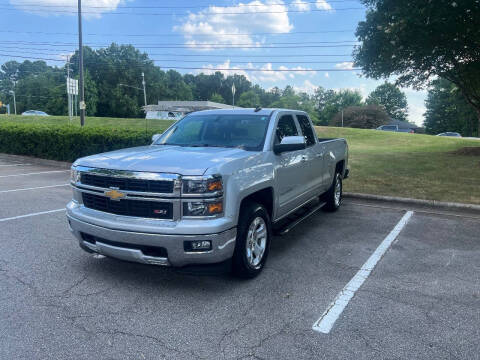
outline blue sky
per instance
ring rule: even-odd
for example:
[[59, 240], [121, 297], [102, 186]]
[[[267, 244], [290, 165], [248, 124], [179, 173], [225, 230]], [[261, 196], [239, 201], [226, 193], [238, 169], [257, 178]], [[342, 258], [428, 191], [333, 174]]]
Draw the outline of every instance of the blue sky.
[[[351, 53], [356, 40], [354, 33], [358, 22], [365, 17], [365, 9], [358, 0], [234, 0], [128, 0], [84, 0], [84, 43], [93, 47], [105, 46], [113, 42], [131, 44], [148, 53], [160, 67], [195, 68], [205, 69], [178, 69], [183, 73], [209, 72], [220, 67], [225, 74], [238, 73], [244, 74], [252, 81], [266, 88], [283, 87], [289, 84], [299, 90], [311, 92], [318, 86], [335, 89], [349, 88], [360, 90], [364, 97], [382, 82], [362, 77], [360, 71], [334, 71], [351, 68]], [[48, 63], [61, 66], [66, 54], [72, 53], [76, 49], [77, 37], [76, 0], [0, 0], [0, 63], [12, 59], [13, 55], [53, 59]], [[423, 120], [425, 93], [403, 88], [408, 96], [410, 120], [420, 125]]]

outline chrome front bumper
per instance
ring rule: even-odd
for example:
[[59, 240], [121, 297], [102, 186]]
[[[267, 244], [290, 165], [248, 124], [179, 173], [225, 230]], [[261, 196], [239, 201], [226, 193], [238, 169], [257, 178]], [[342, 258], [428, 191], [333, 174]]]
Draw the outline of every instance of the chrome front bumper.
[[[67, 207], [67, 216], [71, 231], [83, 247], [100, 254], [118, 259], [148, 264], [179, 267], [187, 265], [219, 263], [232, 257], [235, 248], [236, 228], [232, 228], [218, 233], [197, 235], [191, 234], [170, 234], [138, 232], [114, 229], [92, 224], [84, 220], [78, 219], [72, 209]], [[184, 250], [184, 241], [211, 240], [213, 249], [203, 252], [189, 252]], [[137, 248], [142, 245], [163, 248], [167, 251], [168, 257], [147, 256]], [[96, 237], [95, 243], [86, 241], [81, 233]]]

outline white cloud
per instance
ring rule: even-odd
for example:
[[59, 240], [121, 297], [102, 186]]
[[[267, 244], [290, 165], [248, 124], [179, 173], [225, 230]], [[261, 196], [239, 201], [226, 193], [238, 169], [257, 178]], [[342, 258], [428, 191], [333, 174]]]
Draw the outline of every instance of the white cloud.
[[326, 10], [333, 10], [332, 6], [325, 0], [317, 0], [315, 6], [316, 4], [317, 9]]
[[302, 11], [309, 11], [310, 9], [310, 4], [302, 0], [294, 0], [291, 4], [291, 5], [295, 10]]
[[353, 69], [354, 62], [343, 62], [341, 63], [337, 63], [335, 66], [336, 68], [341, 69], [348, 70]]
[[[211, 49], [213, 44], [217, 47], [223, 45], [240, 45], [244, 44], [249, 47], [259, 45], [259, 42], [254, 40], [250, 34], [257, 32], [270, 32], [287, 33], [291, 31], [293, 27], [286, 12], [287, 8], [283, 0], [266, 0], [263, 2], [259, 0], [255, 0], [248, 3], [240, 3], [236, 5], [225, 7], [221, 7], [212, 5], [207, 8], [196, 13], [192, 13], [184, 19], [182, 24], [174, 27], [174, 30], [183, 34], [185, 39], [186, 44], [194, 48], [200, 47], [205, 50]], [[249, 15], [237, 14], [239, 13], [249, 13]], [[227, 35], [228, 34], [238, 34], [237, 36]], [[274, 13], [264, 13], [270, 11]]]
[[[76, 0], [39, 0], [35, 1], [35, 6], [31, 0], [10, 0], [10, 3], [16, 7], [24, 11], [45, 16], [53, 14], [56, 15], [64, 15], [64, 14], [76, 16], [78, 1]], [[114, 11], [118, 6], [120, 4], [124, 3], [124, 0], [82, 0], [82, 6], [85, 18], [96, 18], [100, 17], [102, 13]]]
[[309, 80], [305, 80], [301, 86], [293, 86], [294, 90], [297, 92], [303, 92], [309, 94], [313, 94], [318, 87], [319, 86], [316, 86], [311, 82]]
[[[257, 82], [265, 83], [280, 82], [288, 79], [295, 79], [296, 76], [312, 76], [317, 72], [313, 71], [307, 71], [311, 69], [298, 66], [290, 68], [282, 65], [275, 70], [270, 62], [261, 66], [256, 66], [251, 63], [244, 65], [231, 65], [231, 60], [227, 60], [221, 64], [210, 64], [202, 66], [203, 70], [198, 70], [197, 73], [213, 74], [217, 71], [219, 71], [226, 76], [236, 74], [243, 75], [252, 82], [259, 83]], [[250, 69], [257, 70], [255, 71], [246, 71]], [[214, 70], [216, 69], [221, 69], [221, 70]]]

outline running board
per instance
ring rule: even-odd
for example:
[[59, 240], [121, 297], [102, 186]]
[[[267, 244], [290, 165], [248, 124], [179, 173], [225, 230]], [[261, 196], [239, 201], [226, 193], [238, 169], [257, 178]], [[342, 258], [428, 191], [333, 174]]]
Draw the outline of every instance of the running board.
[[286, 234], [292, 229], [303, 221], [310, 217], [312, 215], [321, 208], [326, 205], [326, 202], [321, 202], [315, 206], [311, 208], [302, 208], [306, 210], [306, 211], [295, 219], [288, 223], [284, 226], [274, 230], [276, 236], [277, 235], [282, 236]]

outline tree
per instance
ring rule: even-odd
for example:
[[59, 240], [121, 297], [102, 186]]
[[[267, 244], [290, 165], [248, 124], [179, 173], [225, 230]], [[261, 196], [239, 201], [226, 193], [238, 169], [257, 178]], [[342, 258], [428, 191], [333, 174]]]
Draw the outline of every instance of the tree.
[[[343, 112], [343, 126], [347, 127], [369, 129], [374, 129], [388, 122], [389, 116], [383, 108], [377, 105], [368, 105], [364, 106], [355, 106], [347, 107]], [[330, 123], [331, 126], [342, 126], [342, 113], [337, 113], [333, 118]]]
[[210, 101], [224, 104], [225, 103], [225, 99], [219, 94], [217, 93], [215, 93], [211, 96]]
[[359, 23], [356, 33], [357, 37], [362, 43], [354, 52], [355, 64], [363, 68], [363, 72], [368, 76], [376, 79], [397, 76], [397, 85], [419, 88], [427, 86], [432, 77], [438, 76], [454, 83], [463, 94], [466, 100], [476, 109], [478, 119], [480, 123], [480, 2], [471, 0], [438, 0], [432, 1], [420, 0], [361, 0], [368, 8], [366, 20]]
[[249, 90], [240, 95], [238, 102], [237, 101], [238, 106], [246, 108], [254, 108], [261, 105], [260, 100], [260, 96], [253, 90]]
[[371, 92], [366, 101], [367, 104], [371, 104], [378, 105], [384, 108], [387, 113], [391, 118], [396, 120], [407, 121], [408, 109], [408, 105], [406, 95], [398, 87], [390, 83], [386, 82], [379, 86], [373, 91]]
[[283, 95], [279, 99], [268, 105], [268, 107], [277, 108], [285, 108], [304, 111], [308, 113], [315, 124], [318, 124], [318, 118], [314, 110], [314, 102], [312, 98], [307, 94], [303, 93], [297, 94], [291, 86], [287, 86], [282, 93]]
[[478, 136], [478, 125], [476, 120], [475, 111], [467, 102], [457, 87], [452, 83], [443, 79], [438, 79], [432, 82], [432, 86], [429, 90], [426, 102], [426, 109], [424, 125], [426, 132], [430, 134], [437, 134], [442, 132], [451, 131], [458, 132], [465, 136], [472, 136], [476, 133]]
[[334, 116], [340, 111], [350, 106], [359, 106], [363, 105], [362, 96], [359, 91], [355, 90], [346, 89], [338, 91], [330, 90], [326, 90], [321, 87], [316, 89], [314, 96], [315, 107], [319, 121], [319, 124], [324, 125], [328, 125]]

